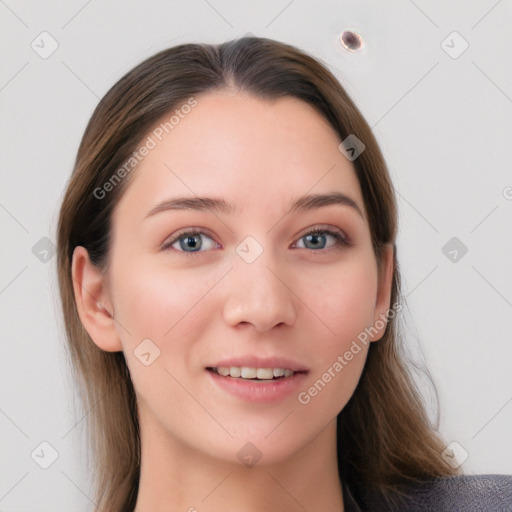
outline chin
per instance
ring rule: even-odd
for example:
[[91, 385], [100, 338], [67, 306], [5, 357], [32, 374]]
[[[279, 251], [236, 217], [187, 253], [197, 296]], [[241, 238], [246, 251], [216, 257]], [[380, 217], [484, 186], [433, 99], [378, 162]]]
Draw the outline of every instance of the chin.
[[259, 467], [278, 464], [285, 462], [301, 451], [301, 450], [313, 436], [301, 438], [296, 435], [299, 430], [298, 425], [293, 428], [284, 429], [278, 434], [276, 429], [273, 433], [272, 431], [279, 422], [276, 422], [270, 430], [266, 425], [259, 428], [253, 428], [249, 429], [241, 427], [238, 431], [235, 437], [226, 442], [226, 440], [217, 440], [217, 446], [226, 446], [219, 455], [221, 459], [250, 467], [256, 465]]

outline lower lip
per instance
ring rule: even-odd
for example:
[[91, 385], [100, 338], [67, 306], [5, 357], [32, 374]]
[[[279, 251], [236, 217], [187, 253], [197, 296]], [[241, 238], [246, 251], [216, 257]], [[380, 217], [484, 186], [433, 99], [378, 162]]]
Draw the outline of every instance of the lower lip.
[[282, 400], [298, 389], [301, 385], [306, 377], [306, 373], [296, 373], [292, 376], [275, 380], [268, 380], [258, 381], [221, 376], [213, 371], [206, 370], [216, 384], [222, 389], [246, 401], [261, 403], [267, 403]]

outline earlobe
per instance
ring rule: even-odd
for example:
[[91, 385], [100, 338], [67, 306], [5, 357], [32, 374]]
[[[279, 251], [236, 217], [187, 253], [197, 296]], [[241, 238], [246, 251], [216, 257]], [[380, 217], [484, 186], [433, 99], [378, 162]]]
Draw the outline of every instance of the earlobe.
[[394, 268], [394, 244], [386, 244], [383, 249], [381, 265], [379, 270], [378, 283], [378, 289], [374, 313], [374, 320], [371, 341], [377, 341], [381, 339], [386, 329], [387, 323], [387, 319], [391, 305], [391, 295], [393, 282]]
[[103, 350], [113, 352], [122, 350], [122, 345], [117, 332], [113, 316], [114, 312], [106, 284], [106, 275], [90, 261], [88, 252], [84, 247], [78, 246], [74, 250], [72, 260], [72, 275], [74, 294], [79, 318], [95, 344]]

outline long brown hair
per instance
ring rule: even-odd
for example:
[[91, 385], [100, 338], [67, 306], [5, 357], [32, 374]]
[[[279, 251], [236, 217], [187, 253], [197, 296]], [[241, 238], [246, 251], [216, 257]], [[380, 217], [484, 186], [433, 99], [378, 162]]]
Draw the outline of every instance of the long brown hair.
[[[58, 227], [58, 276], [71, 365], [87, 415], [94, 464], [95, 498], [99, 509], [125, 512], [134, 508], [137, 496], [140, 466], [140, 443], [136, 398], [123, 353], [103, 351], [94, 344], [79, 319], [73, 291], [71, 263], [75, 246], [86, 247], [93, 263], [103, 270], [108, 269], [108, 261], [112, 212], [134, 172], [126, 172], [103, 194], [105, 184], [121, 169], [156, 122], [198, 94], [224, 87], [249, 93], [270, 101], [285, 96], [295, 97], [314, 107], [330, 124], [342, 141], [353, 133], [364, 143], [365, 149], [353, 163], [362, 190], [375, 254], [379, 263], [384, 244], [394, 244], [394, 265], [391, 304], [400, 303], [400, 278], [396, 255], [397, 214], [394, 192], [383, 156], [369, 126], [347, 93], [323, 63], [291, 45], [265, 38], [244, 37], [221, 44], [184, 44], [162, 51], [141, 63], [119, 80], [100, 101], [85, 130], [61, 208]], [[338, 456], [340, 477], [357, 494], [371, 487], [382, 492], [383, 498], [391, 500], [398, 495], [398, 486], [404, 482], [460, 474], [441, 459], [444, 444], [431, 424], [420, 392], [410, 370], [397, 322], [398, 316], [390, 317], [383, 338], [371, 344], [361, 378], [353, 395], [338, 417]]]

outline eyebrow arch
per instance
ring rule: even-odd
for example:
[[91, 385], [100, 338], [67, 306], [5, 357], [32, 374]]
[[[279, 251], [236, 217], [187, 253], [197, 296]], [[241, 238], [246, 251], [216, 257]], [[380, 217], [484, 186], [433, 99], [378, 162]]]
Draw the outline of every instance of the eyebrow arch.
[[356, 202], [351, 197], [339, 192], [331, 192], [333, 193], [322, 194], [318, 194], [301, 196], [292, 203], [290, 209], [290, 213], [308, 211], [317, 208], [337, 204], [351, 207], [353, 209], [364, 219], [363, 212]]
[[[203, 211], [207, 210], [229, 214], [239, 213], [238, 208], [233, 204], [226, 202], [223, 198], [192, 196], [183, 196], [169, 199], [164, 201], [153, 208], [149, 211], [145, 218], [152, 216], [160, 212], [171, 210], [188, 210]], [[301, 196], [294, 200], [289, 208], [290, 213], [309, 211], [318, 208], [337, 204], [351, 207], [364, 219], [362, 211], [356, 202], [348, 196], [339, 192], [331, 192], [333, 193], [308, 195]]]

